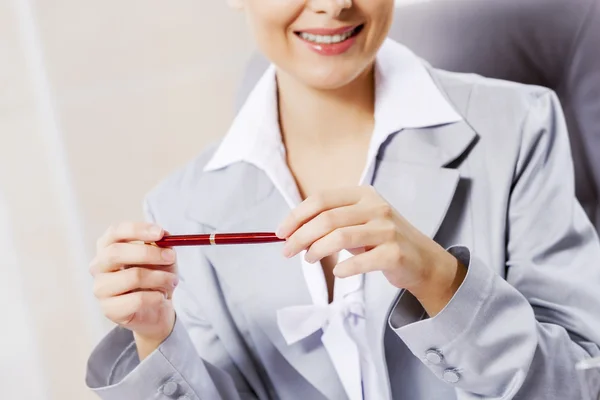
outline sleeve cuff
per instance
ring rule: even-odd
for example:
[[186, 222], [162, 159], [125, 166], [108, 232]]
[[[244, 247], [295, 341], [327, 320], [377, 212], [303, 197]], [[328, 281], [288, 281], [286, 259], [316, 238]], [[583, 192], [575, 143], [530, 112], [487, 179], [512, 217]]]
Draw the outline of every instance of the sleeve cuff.
[[441, 350], [461, 338], [467, 331], [491, 292], [494, 276], [494, 272], [481, 263], [473, 262], [469, 248], [457, 246], [447, 250], [460, 260], [468, 269], [465, 279], [453, 298], [439, 314], [432, 318], [423, 319], [414, 317], [419, 313], [422, 317], [425, 313], [417, 300], [408, 292], [404, 293], [393, 308], [389, 318], [389, 325], [410, 349], [413, 354], [426, 363], [431, 364], [431, 359], [436, 362], [439, 357], [431, 357], [432, 351], [441, 354]]
[[[203, 362], [198, 355], [182, 323], [176, 320], [174, 330], [161, 346], [141, 362], [139, 363], [132, 332], [119, 327], [115, 328], [98, 346], [91, 355], [88, 365], [86, 383], [100, 398], [108, 400], [125, 400], [159, 398], [163, 395], [167, 397], [197, 399], [200, 393], [207, 398], [220, 398]], [[193, 385], [188, 379], [193, 376]]]

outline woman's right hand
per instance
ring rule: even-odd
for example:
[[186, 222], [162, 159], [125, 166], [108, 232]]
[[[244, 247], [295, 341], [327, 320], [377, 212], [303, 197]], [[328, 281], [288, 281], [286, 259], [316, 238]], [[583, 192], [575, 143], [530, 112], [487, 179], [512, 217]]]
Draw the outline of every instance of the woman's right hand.
[[160, 248], [146, 242], [154, 242], [162, 238], [166, 232], [161, 228], [150, 223], [126, 222], [108, 229], [97, 242], [97, 253], [90, 265], [90, 271], [94, 278], [94, 293], [105, 316], [115, 323], [133, 331], [141, 360], [153, 351], [171, 334], [175, 321], [175, 314], [171, 300], [173, 292], [178, 283], [176, 272], [176, 254], [172, 248]]

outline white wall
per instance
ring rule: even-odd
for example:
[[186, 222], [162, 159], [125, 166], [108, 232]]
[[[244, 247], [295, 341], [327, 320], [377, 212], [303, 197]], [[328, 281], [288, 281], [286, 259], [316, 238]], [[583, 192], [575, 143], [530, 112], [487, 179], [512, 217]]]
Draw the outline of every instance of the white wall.
[[0, 279], [0, 304], [5, 306], [0, 307], [2, 320], [0, 340], [0, 378], [3, 398], [25, 400], [47, 400], [45, 377], [41, 366], [40, 353], [38, 346], [38, 337], [32, 320], [31, 307], [25, 292], [25, 285], [21, 272], [21, 266], [14, 248], [12, 227], [6, 202], [0, 191], [0, 253], [2, 257], [2, 279]]
[[252, 48], [242, 15], [227, 9], [225, 2], [188, 0], [169, 2], [158, 0], [136, 0], [121, 2], [84, 2], [73, 0], [0, 0], [0, 192], [3, 196], [0, 203], [0, 367], [0, 398], [27, 400], [83, 400], [96, 398], [84, 386], [85, 361], [96, 342], [110, 327], [101, 316], [91, 293], [91, 279], [87, 271], [97, 237], [112, 221], [141, 218], [141, 197], [163, 176], [199, 152], [211, 140], [223, 134], [231, 118], [233, 95], [244, 64]]

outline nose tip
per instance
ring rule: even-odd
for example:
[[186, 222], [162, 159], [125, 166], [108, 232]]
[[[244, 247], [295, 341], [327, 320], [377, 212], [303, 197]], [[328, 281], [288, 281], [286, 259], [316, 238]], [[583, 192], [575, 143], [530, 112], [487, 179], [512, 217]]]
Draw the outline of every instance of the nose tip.
[[351, 8], [352, 6], [352, 0], [334, 0], [337, 6], [338, 14], [342, 12], [345, 9]]
[[353, 0], [311, 0], [310, 4], [314, 11], [321, 13], [330, 13], [336, 17], [340, 15], [345, 9], [351, 8], [353, 4]]

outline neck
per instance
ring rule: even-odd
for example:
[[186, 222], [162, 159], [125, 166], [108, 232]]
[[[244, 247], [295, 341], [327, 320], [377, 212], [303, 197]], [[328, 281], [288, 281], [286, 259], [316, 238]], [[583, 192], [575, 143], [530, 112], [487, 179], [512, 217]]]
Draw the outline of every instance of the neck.
[[305, 85], [283, 72], [278, 72], [279, 120], [283, 139], [285, 143], [298, 142], [329, 145], [341, 141], [371, 134], [374, 124], [375, 82], [373, 66], [349, 84], [343, 87], [333, 90], [324, 90], [312, 88]]

